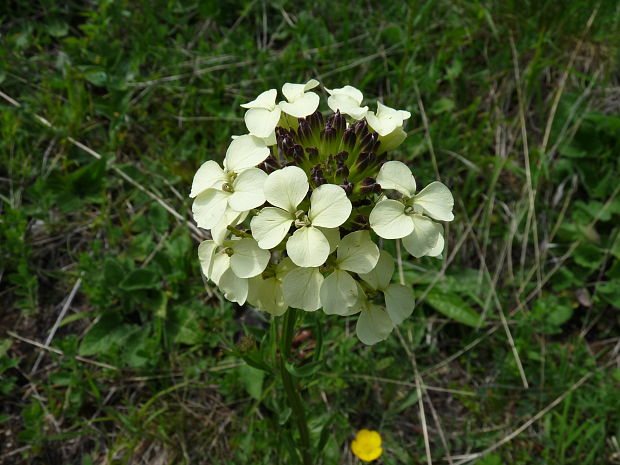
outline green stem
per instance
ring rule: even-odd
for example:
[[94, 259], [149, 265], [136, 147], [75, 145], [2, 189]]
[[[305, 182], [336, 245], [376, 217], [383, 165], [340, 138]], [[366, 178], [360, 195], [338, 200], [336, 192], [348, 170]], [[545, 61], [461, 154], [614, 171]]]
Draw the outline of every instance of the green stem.
[[310, 453], [310, 439], [305, 412], [299, 392], [294, 378], [286, 368], [285, 363], [286, 359], [290, 353], [294, 331], [295, 323], [297, 316], [297, 309], [288, 309], [284, 317], [284, 321], [280, 343], [280, 348], [281, 352], [279, 362], [280, 373], [282, 380], [285, 392], [299, 431], [300, 439], [299, 449], [301, 453], [304, 465], [312, 465]]

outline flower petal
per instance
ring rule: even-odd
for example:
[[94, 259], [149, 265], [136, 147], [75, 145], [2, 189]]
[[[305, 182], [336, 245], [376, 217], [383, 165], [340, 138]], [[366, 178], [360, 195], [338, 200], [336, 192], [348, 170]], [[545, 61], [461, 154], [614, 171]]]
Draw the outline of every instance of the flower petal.
[[305, 117], [315, 112], [319, 106], [320, 100], [319, 96], [315, 93], [311, 92], [307, 92], [291, 102], [280, 102], [278, 107], [287, 114], [297, 118]]
[[279, 208], [267, 207], [261, 210], [257, 216], [253, 217], [250, 224], [252, 235], [257, 242], [260, 248], [265, 249], [271, 249], [278, 245], [284, 238], [288, 232], [294, 219], [292, 214]]
[[382, 189], [392, 189], [396, 190], [407, 197], [413, 197], [416, 190], [416, 183], [412, 173], [408, 166], [399, 161], [388, 161], [382, 165], [376, 178], [376, 182], [379, 183]]
[[321, 231], [325, 236], [329, 243], [330, 248], [329, 253], [330, 254], [336, 250], [340, 241], [340, 237], [339, 228], [326, 228], [318, 227], [317, 229]]
[[304, 84], [285, 83], [282, 88], [282, 92], [286, 99], [290, 102], [292, 102], [303, 96], [304, 93], [318, 86], [319, 82], [316, 79], [312, 79]]
[[243, 222], [248, 215], [249, 212], [239, 212], [229, 209], [227, 209], [224, 215], [220, 221], [210, 230], [212, 239], [217, 243], [221, 245], [226, 238], [230, 233], [228, 229], [229, 224], [235, 226]]
[[376, 266], [369, 273], [359, 274], [360, 278], [376, 290], [385, 290], [389, 285], [394, 272], [394, 259], [387, 251], [381, 250]]
[[257, 305], [259, 309], [275, 316], [279, 316], [285, 313], [288, 307], [284, 300], [281, 284], [278, 279], [272, 278], [262, 280], [258, 283], [257, 296]]
[[365, 117], [368, 110], [368, 106], [360, 107], [363, 97], [362, 93], [354, 87], [347, 85], [342, 88], [330, 90], [328, 89], [324, 89], [331, 95], [328, 99], [328, 106], [335, 112], [340, 110], [340, 113], [349, 115], [354, 119], [359, 120]]
[[404, 213], [404, 205], [400, 202], [388, 199], [379, 201], [372, 210], [369, 217], [369, 222], [372, 229], [381, 237], [385, 239], [396, 239], [404, 237], [410, 234], [413, 230], [413, 223], [410, 217]]
[[412, 233], [401, 239], [406, 250], [412, 255], [417, 258], [427, 255], [429, 251], [433, 249], [437, 243], [441, 230], [436, 228], [437, 223], [436, 223], [422, 215], [418, 214], [412, 214], [411, 218], [414, 224], [414, 229]]
[[385, 136], [379, 136], [379, 140], [380, 144], [378, 149], [377, 154], [381, 154], [388, 151], [392, 150], [399, 146], [407, 137], [407, 133], [401, 127], [397, 127], [397, 128]]
[[415, 304], [415, 299], [412, 289], [403, 285], [397, 284], [390, 284], [384, 292], [387, 312], [394, 326], [398, 325], [412, 314]]
[[198, 248], [198, 255], [202, 271], [205, 276], [209, 279], [212, 272], [212, 267], [215, 255], [218, 245], [215, 241], [211, 240], [206, 240], [201, 242]]
[[194, 198], [201, 193], [210, 188], [215, 188], [219, 189], [226, 181], [226, 176], [223, 169], [219, 165], [218, 163], [212, 160], [209, 160], [201, 165], [201, 166], [196, 173], [193, 180], [191, 189], [190, 198]]
[[373, 130], [374, 130], [381, 136], [386, 136], [392, 132], [398, 127], [402, 127], [404, 120], [408, 119], [411, 115], [408, 111], [393, 109], [384, 105], [379, 101], [377, 105], [378, 108], [376, 113], [369, 111], [366, 117], [366, 120]]
[[348, 218], [352, 209], [352, 205], [345, 192], [340, 186], [329, 184], [324, 184], [313, 190], [310, 200], [311, 205], [308, 216], [313, 226], [318, 226], [328, 228], [334, 228], [343, 224]]
[[320, 290], [320, 298], [324, 313], [342, 315], [347, 314], [349, 310], [357, 301], [357, 286], [355, 281], [350, 274], [345, 271], [336, 269], [324, 280]]
[[455, 218], [452, 212], [454, 204], [454, 199], [449, 189], [441, 182], [436, 181], [431, 183], [419, 192], [414, 198], [414, 206], [421, 207], [424, 212], [433, 219], [441, 221], [451, 221]]
[[261, 93], [256, 99], [250, 102], [239, 105], [242, 107], [248, 109], [260, 108], [263, 109], [273, 110], [276, 106], [277, 90], [275, 89], [271, 89]]
[[298, 228], [289, 239], [286, 244], [286, 249], [289, 256], [296, 265], [302, 267], [317, 267], [323, 265], [328, 257], [330, 248], [328, 240], [322, 232], [313, 226]]
[[260, 248], [255, 240], [251, 238], [244, 238], [239, 240], [229, 241], [228, 245], [233, 249], [233, 253], [230, 259], [230, 264], [233, 271], [239, 278], [249, 278], [258, 275], [264, 271], [270, 259], [271, 255], [269, 251]]
[[361, 311], [356, 327], [356, 332], [357, 336], [361, 342], [367, 345], [372, 345], [386, 339], [390, 334], [393, 328], [392, 322], [386, 311], [382, 308], [376, 305], [370, 304], [367, 309]]
[[192, 205], [192, 211], [194, 219], [199, 227], [206, 229], [210, 229], [217, 225], [224, 216], [228, 207], [228, 200], [230, 193], [215, 189], [208, 189], [196, 197]]
[[277, 107], [272, 110], [261, 108], [250, 108], [245, 114], [244, 119], [247, 127], [250, 134], [262, 138], [266, 138], [273, 133], [280, 119], [281, 109]]
[[273, 172], [268, 177], [264, 185], [264, 193], [267, 201], [274, 206], [279, 207], [291, 213], [295, 213], [297, 207], [306, 196], [309, 188], [308, 180], [306, 174], [301, 168], [294, 166], [289, 166]]
[[250, 168], [240, 173], [233, 182], [233, 192], [229, 199], [229, 204], [232, 209], [240, 212], [247, 211], [260, 206], [265, 202], [264, 186], [268, 176], [265, 172], [257, 168]]
[[269, 149], [261, 138], [248, 134], [235, 138], [228, 147], [224, 161], [224, 166], [227, 171], [239, 173], [241, 171], [248, 168], [254, 167], [264, 161], [270, 153]]
[[282, 284], [282, 289], [285, 301], [288, 306], [301, 309], [308, 311], [316, 311], [321, 307], [320, 296], [320, 289], [323, 282], [324, 278], [317, 268], [295, 268], [284, 277]]
[[239, 305], [243, 305], [247, 299], [248, 291], [248, 280], [235, 275], [235, 274], [230, 267], [220, 277], [218, 285], [219, 289], [224, 293], [224, 297], [229, 301], [238, 303]]
[[438, 239], [436, 244], [427, 254], [427, 256], [441, 258], [441, 253], [442, 255], [445, 245], [445, 240], [443, 234], [443, 227], [441, 224], [435, 223], [435, 227], [438, 228], [439, 234]]
[[376, 265], [380, 255], [377, 245], [372, 241], [369, 231], [364, 230], [351, 233], [344, 237], [339, 244], [337, 251], [338, 267], [343, 270], [346, 270], [358, 273], [369, 273]]

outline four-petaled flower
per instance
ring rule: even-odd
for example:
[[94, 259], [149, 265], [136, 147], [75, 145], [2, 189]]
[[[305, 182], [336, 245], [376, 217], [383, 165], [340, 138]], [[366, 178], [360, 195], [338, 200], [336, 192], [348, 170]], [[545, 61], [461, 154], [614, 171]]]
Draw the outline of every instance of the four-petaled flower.
[[270, 249], [276, 246], [284, 239], [293, 223], [297, 229], [286, 242], [286, 249], [289, 256], [295, 264], [301, 267], [317, 267], [324, 263], [330, 252], [329, 242], [321, 228], [335, 228], [343, 224], [348, 218], [353, 207], [345, 192], [339, 185], [325, 184], [318, 187], [310, 195], [310, 207], [307, 214], [304, 210], [297, 209], [309, 190], [309, 184], [305, 172], [299, 167], [289, 166], [270, 174], [264, 184], [264, 193], [266, 200], [275, 207], [265, 207], [252, 219], [250, 224], [253, 237], [257, 240], [259, 246], [264, 249]]
[[269, 138], [274, 132], [275, 128], [278, 124], [281, 115], [281, 111], [280, 107], [276, 105], [277, 89], [271, 89], [262, 93], [253, 101], [241, 105], [241, 107], [248, 109], [244, 117], [245, 122], [250, 134], [260, 138]]
[[305, 84], [297, 84], [287, 83], [283, 85], [282, 92], [288, 102], [280, 102], [279, 107], [287, 114], [296, 118], [302, 118], [314, 113], [317, 109], [320, 102], [319, 96], [315, 93], [309, 91], [319, 85], [318, 80], [312, 79]]
[[266, 172], [254, 167], [266, 159], [270, 151], [261, 139], [251, 135], [244, 135], [234, 139], [228, 148], [224, 162], [224, 170], [214, 161], [207, 161], [198, 170], [193, 181], [190, 197], [195, 198], [192, 208], [194, 218], [198, 226], [207, 229], [215, 228], [229, 209], [239, 213], [251, 210], [263, 204], [265, 200], [263, 189], [263, 185], [267, 177]]
[[403, 244], [409, 253], [416, 257], [440, 255], [444, 248], [443, 229], [441, 224], [436, 223], [429, 218], [441, 221], [451, 221], [454, 217], [452, 212], [454, 201], [452, 194], [446, 186], [440, 182], [432, 182], [416, 195], [416, 185], [414, 177], [408, 167], [400, 161], [389, 161], [382, 166], [376, 179], [382, 189], [399, 191], [403, 197], [398, 200], [386, 199], [380, 200], [373, 209], [369, 217], [370, 227], [381, 237], [387, 239], [397, 239], [402, 238]]
[[338, 111], [342, 114], [348, 115], [357, 120], [364, 118], [368, 112], [368, 106], [361, 107], [363, 96], [362, 92], [353, 86], [347, 85], [342, 88], [334, 89], [324, 89], [331, 95], [328, 99], [328, 105], [334, 112]]

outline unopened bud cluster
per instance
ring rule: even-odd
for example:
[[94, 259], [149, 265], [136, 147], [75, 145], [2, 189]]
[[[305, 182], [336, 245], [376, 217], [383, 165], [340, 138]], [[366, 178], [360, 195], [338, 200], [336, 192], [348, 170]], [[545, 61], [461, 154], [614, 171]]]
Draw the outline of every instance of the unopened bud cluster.
[[345, 316], [359, 314], [356, 331], [361, 342], [372, 344], [387, 338], [393, 329], [412, 313], [415, 304], [411, 287], [391, 283], [395, 259], [377, 246], [378, 239], [401, 239], [406, 250], [415, 257], [440, 257], [444, 247], [443, 228], [439, 221], [452, 221], [453, 196], [441, 182], [433, 182], [417, 193], [415, 180], [409, 168], [399, 161], [388, 161], [387, 152], [401, 144], [406, 136], [402, 125], [411, 114], [379, 104], [375, 113], [362, 105], [363, 93], [351, 86], [326, 91], [329, 95], [327, 103], [333, 113], [325, 118], [319, 109], [320, 96], [311, 90], [320, 84], [313, 79], [304, 84], [285, 84], [281, 90], [286, 100], [276, 103], [277, 89], [266, 90], [254, 100], [243, 105], [248, 134], [234, 137], [227, 151], [222, 168], [216, 161], [207, 161], [197, 171], [192, 185], [193, 215], [198, 226], [210, 230], [212, 239], [201, 243], [198, 251], [203, 273], [218, 286], [228, 300], [242, 304], [247, 302], [275, 316], [282, 315], [289, 307]]

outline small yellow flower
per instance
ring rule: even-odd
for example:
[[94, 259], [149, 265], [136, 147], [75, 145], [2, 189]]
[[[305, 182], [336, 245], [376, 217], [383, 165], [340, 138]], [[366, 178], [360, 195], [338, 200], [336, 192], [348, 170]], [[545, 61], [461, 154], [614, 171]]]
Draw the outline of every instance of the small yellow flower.
[[382, 441], [380, 434], [376, 431], [363, 429], [357, 432], [355, 440], [351, 443], [351, 449], [354, 454], [363, 461], [368, 462], [375, 460], [380, 457], [383, 451], [381, 447]]

